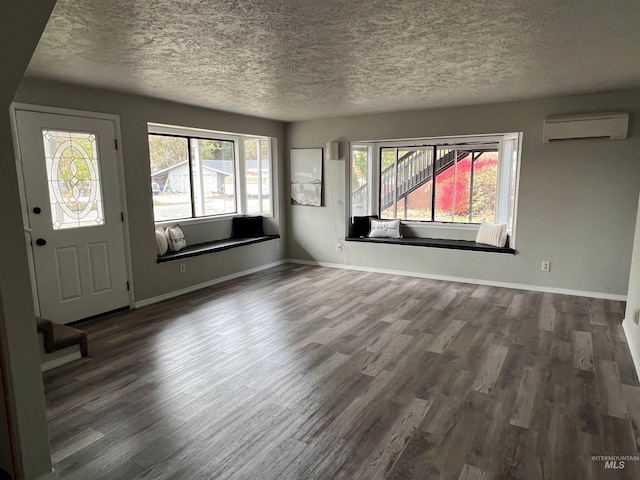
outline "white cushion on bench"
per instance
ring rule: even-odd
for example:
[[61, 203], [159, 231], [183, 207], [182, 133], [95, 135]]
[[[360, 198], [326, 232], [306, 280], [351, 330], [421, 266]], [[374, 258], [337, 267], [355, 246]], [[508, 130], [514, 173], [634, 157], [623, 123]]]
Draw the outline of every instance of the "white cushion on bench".
[[168, 249], [168, 241], [165, 235], [165, 231], [161, 229], [159, 230], [155, 230], [156, 239], [157, 245], [157, 253], [159, 257], [167, 253]]
[[186, 247], [187, 243], [183, 232], [179, 225], [174, 226], [166, 228], [165, 232], [168, 243], [169, 249], [172, 252], [177, 252]]
[[487, 222], [483, 222], [480, 227], [476, 239], [476, 243], [486, 244], [498, 247], [504, 247], [507, 240], [507, 224], [495, 224]]
[[383, 221], [379, 220], [371, 219], [370, 231], [368, 236], [371, 238], [403, 238], [400, 229], [401, 221], [399, 220]]

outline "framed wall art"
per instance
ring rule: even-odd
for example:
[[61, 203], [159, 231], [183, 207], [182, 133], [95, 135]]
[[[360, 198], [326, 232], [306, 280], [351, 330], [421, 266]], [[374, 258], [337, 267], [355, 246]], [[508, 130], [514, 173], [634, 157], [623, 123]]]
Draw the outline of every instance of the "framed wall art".
[[291, 205], [322, 206], [323, 168], [323, 148], [317, 148], [303, 149], [301, 148], [296, 148], [290, 150], [291, 172]]

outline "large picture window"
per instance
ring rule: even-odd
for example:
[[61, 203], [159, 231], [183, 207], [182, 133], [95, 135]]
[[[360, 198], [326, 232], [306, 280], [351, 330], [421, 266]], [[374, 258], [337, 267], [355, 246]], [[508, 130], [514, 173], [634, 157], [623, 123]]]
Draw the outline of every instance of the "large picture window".
[[149, 125], [149, 141], [151, 180], [155, 222], [159, 222], [244, 213], [270, 215], [272, 211], [271, 174], [272, 143], [269, 138], [222, 134], [197, 130], [192, 133], [186, 129]]
[[512, 228], [515, 209], [515, 200], [519, 134], [454, 138], [375, 142], [360, 142], [352, 144], [351, 167], [351, 215], [377, 214], [383, 219], [399, 219], [410, 222], [430, 222], [434, 224], [478, 224], [484, 221], [507, 224]]

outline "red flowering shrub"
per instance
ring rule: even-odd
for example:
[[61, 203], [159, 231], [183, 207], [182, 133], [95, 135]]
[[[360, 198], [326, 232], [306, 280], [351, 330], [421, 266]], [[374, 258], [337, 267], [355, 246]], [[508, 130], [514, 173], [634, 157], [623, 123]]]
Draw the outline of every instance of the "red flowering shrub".
[[[453, 212], [455, 216], [468, 217], [470, 209], [471, 168], [472, 166], [471, 155], [458, 162], [456, 166], [452, 166], [436, 176], [436, 211], [443, 215], [449, 215]], [[475, 163], [473, 194], [473, 222], [484, 219], [493, 220], [497, 188], [498, 156], [494, 153], [484, 153]]]

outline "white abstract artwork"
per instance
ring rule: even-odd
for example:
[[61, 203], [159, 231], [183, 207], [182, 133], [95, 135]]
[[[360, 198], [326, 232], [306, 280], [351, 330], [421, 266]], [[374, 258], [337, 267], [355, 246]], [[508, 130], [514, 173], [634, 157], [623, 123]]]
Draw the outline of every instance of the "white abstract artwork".
[[291, 149], [291, 201], [292, 205], [322, 206], [322, 170], [323, 148], [315, 148], [313, 149]]

